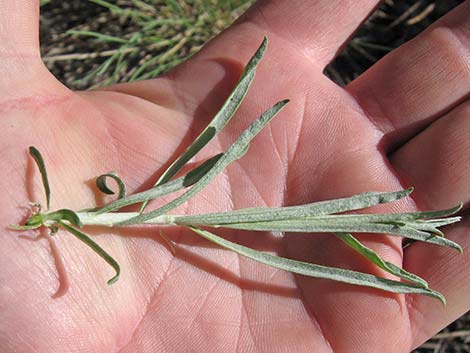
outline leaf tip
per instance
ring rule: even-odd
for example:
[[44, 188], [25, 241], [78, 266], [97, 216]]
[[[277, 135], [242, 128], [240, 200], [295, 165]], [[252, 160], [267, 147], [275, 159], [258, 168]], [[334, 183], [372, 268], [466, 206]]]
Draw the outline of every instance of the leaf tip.
[[268, 39], [267, 35], [263, 35], [262, 45], [261, 43], [261, 45], [265, 47], [268, 45]]
[[465, 203], [461, 202], [453, 208], [450, 209], [450, 212], [452, 212], [450, 215], [456, 214], [457, 213], [463, 209], [464, 204]]
[[444, 307], [447, 303], [445, 296], [441, 293], [432, 289], [430, 289], [423, 293], [423, 294], [436, 299], [440, 301]]
[[278, 111], [284, 108], [284, 106], [288, 104], [290, 101], [290, 99], [284, 99], [280, 101], [275, 104], [274, 106]]
[[39, 151], [33, 146], [29, 146], [29, 154], [32, 156], [36, 155], [34, 154], [39, 154]]
[[111, 279], [110, 278], [107, 282], [108, 285], [111, 285], [115, 283], [119, 280], [120, 274], [120, 268], [117, 268], [116, 271], [115, 277], [114, 275]]
[[445, 296], [438, 292], [435, 292], [436, 296], [437, 299], [441, 302], [444, 307], [445, 307], [447, 303], [446, 300]]

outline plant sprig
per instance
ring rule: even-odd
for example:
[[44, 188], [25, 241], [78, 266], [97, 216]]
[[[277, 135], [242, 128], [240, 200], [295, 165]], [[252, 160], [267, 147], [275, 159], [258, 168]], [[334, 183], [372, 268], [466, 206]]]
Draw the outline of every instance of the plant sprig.
[[[267, 38], [265, 37], [261, 45], [248, 63], [237, 84], [222, 107], [209, 124], [192, 143], [168, 168], [160, 177], [155, 184], [156, 187], [167, 182], [182, 169], [185, 164], [193, 157], [217, 135], [230, 120], [234, 115], [246, 95], [251, 84], [255, 76], [257, 66], [265, 52], [267, 45]], [[149, 201], [145, 201], [141, 207], [141, 212], [143, 212]], [[278, 111], [283, 108], [281, 106]]]
[[[50, 199], [50, 188], [44, 161], [39, 151], [31, 146], [29, 151], [40, 171], [45, 191], [47, 208], [46, 212], [41, 212], [40, 207], [27, 220], [24, 225], [12, 225], [13, 230], [28, 230], [47, 226], [53, 235], [60, 228], [70, 233], [87, 245], [116, 270], [108, 284], [116, 283], [120, 274], [120, 267], [117, 261], [80, 229], [90, 225], [118, 227], [147, 224], [185, 226], [198, 235], [222, 247], [266, 265], [307, 276], [327, 279], [399, 293], [411, 293], [428, 295], [445, 303], [445, 297], [429, 287], [425, 280], [384, 259], [357, 239], [350, 233], [371, 233], [388, 234], [432, 244], [450, 247], [462, 252], [459, 245], [443, 236], [439, 228], [459, 221], [460, 217], [454, 216], [463, 205], [444, 210], [420, 212], [373, 214], [345, 213], [399, 200], [410, 195], [413, 189], [391, 192], [367, 192], [349, 197], [294, 206], [276, 207], [255, 207], [224, 212], [193, 215], [169, 215], [168, 212], [186, 202], [203, 189], [230, 164], [241, 158], [249, 149], [250, 143], [258, 134], [287, 104], [288, 100], [279, 101], [259, 117], [223, 152], [210, 158], [181, 177], [174, 179], [175, 175], [219, 133], [235, 114], [247, 93], [256, 73], [256, 69], [267, 47], [267, 38], [263, 42], [249, 62], [232, 92], [213, 119], [195, 140], [163, 173], [152, 188], [127, 196], [124, 182], [114, 171], [100, 175], [96, 181], [98, 189], [106, 194], [115, 194], [107, 184], [107, 178], [113, 179], [118, 187], [118, 196], [116, 200], [102, 207], [87, 209], [76, 212], [68, 209], [49, 211]], [[303, 262], [266, 253], [231, 242], [201, 227], [218, 228], [228, 228], [251, 231], [266, 231], [311, 233], [324, 232], [331, 233], [363, 257], [400, 280], [387, 279], [365, 273]], [[155, 210], [144, 213], [146, 205], [154, 199], [180, 191], [184, 193]], [[115, 212], [126, 206], [141, 203], [140, 212]]]

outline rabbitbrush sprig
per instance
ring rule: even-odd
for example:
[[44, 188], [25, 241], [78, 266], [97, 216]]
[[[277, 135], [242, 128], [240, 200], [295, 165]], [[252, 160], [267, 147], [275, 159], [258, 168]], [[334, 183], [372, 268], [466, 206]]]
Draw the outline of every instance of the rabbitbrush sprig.
[[[461, 246], [446, 238], [438, 228], [460, 221], [460, 217], [451, 216], [460, 211], [461, 205], [445, 210], [421, 212], [370, 214], [358, 214], [344, 213], [398, 200], [410, 195], [412, 189], [393, 192], [368, 192], [345, 198], [287, 207], [262, 207], [242, 209], [224, 212], [192, 215], [176, 215], [167, 213], [183, 204], [204, 188], [230, 164], [241, 158], [249, 150], [250, 142], [282, 109], [288, 103], [286, 99], [275, 104], [251, 124], [233, 143], [227, 150], [214, 156], [179, 178], [174, 178], [189, 161], [221, 131], [234, 115], [246, 95], [255, 75], [257, 67], [267, 47], [266, 37], [249, 62], [232, 92], [214, 118], [189, 147], [175, 160], [150, 189], [126, 196], [125, 184], [114, 171], [99, 176], [96, 181], [97, 187], [106, 194], [114, 194], [107, 184], [107, 179], [111, 178], [116, 182], [119, 190], [117, 199], [106, 206], [77, 211], [65, 209], [50, 211], [50, 189], [44, 159], [36, 148], [30, 146], [30, 154], [39, 168], [46, 194], [46, 211], [42, 213], [39, 206], [23, 225], [12, 225], [13, 229], [24, 230], [48, 227], [53, 235], [60, 229], [67, 231], [86, 244], [115, 269], [115, 274], [107, 283], [112, 284], [119, 279], [120, 267], [117, 261], [81, 230], [85, 227], [92, 225], [112, 227], [122, 227], [143, 224], [185, 226], [198, 235], [218, 245], [263, 264], [306, 276], [329, 279], [352, 284], [371, 287], [397, 293], [412, 293], [428, 295], [445, 303], [444, 296], [429, 287], [425, 280], [384, 259], [357, 239], [350, 233], [371, 233], [386, 234], [453, 248], [461, 252]], [[331, 233], [358, 253], [386, 272], [396, 276], [399, 280], [386, 279], [366, 273], [314, 264], [281, 257], [252, 249], [227, 240], [206, 229], [219, 227], [250, 231], [263, 231], [315, 233]], [[145, 213], [147, 202], [180, 191], [184, 192], [157, 209]], [[141, 204], [139, 212], [118, 212], [122, 207]]]

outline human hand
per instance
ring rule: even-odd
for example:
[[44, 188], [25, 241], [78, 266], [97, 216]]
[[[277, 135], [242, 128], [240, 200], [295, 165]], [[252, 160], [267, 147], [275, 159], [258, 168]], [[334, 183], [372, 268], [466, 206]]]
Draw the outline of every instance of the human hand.
[[[264, 1], [192, 59], [161, 79], [116, 86], [92, 92], [71, 92], [55, 80], [40, 61], [37, 39], [38, 4], [33, 1], [4, 0], [0, 6], [1, 98], [0, 102], [2, 163], [0, 189], [2, 195], [0, 265], [0, 351], [41, 352], [232, 352], [292, 351], [337, 352], [407, 352], [469, 308], [469, 217], [445, 232], [464, 247], [464, 255], [425, 244], [414, 244], [403, 252], [398, 238], [361, 236], [362, 241], [388, 259], [425, 278], [448, 298], [447, 306], [424, 296], [404, 296], [322, 280], [300, 277], [266, 267], [212, 246], [181, 229], [168, 234], [178, 244], [176, 254], [171, 254], [155, 230], [131, 229], [96, 232], [95, 239], [121, 263], [123, 270], [120, 281], [108, 287], [109, 269], [94, 253], [65, 233], [31, 242], [6, 227], [19, 221], [27, 201], [41, 199], [41, 184], [25, 150], [35, 144], [45, 155], [53, 194], [52, 209], [90, 207], [97, 201], [94, 192], [82, 183], [110, 170], [117, 170], [132, 191], [154, 182], [157, 173], [207, 124], [234, 85], [243, 66], [265, 34], [271, 39], [269, 49], [259, 68], [255, 82], [235, 119], [206, 153], [206, 157], [227, 146], [249, 122], [278, 100], [289, 98], [292, 102], [253, 142], [248, 154], [184, 207], [181, 212], [196, 213], [253, 206], [291, 204], [340, 197], [371, 190], [395, 190], [412, 185], [416, 187], [413, 202], [396, 204], [395, 209], [438, 209], [469, 201], [469, 76], [468, 62], [470, 5], [468, 1], [417, 39], [391, 54], [345, 89], [339, 88], [322, 74], [323, 67], [377, 2], [363, 0], [350, 5], [340, 1], [308, 2]], [[288, 257], [385, 275], [329, 236], [288, 235], [283, 239], [257, 233], [227, 232], [228, 236], [255, 248], [284, 253]]]

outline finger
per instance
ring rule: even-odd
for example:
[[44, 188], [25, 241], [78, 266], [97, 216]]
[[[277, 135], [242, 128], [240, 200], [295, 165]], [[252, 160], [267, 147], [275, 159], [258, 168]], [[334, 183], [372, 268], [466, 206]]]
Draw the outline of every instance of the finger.
[[39, 0], [2, 0], [0, 3], [0, 54], [2, 57], [10, 55], [39, 55]]
[[[354, 30], [376, 5], [378, 0], [342, 1], [327, 1], [277, 0], [275, 1], [260, 1], [233, 25], [206, 45], [204, 49], [185, 63], [179, 66], [163, 79], [147, 81], [115, 86], [110, 89], [135, 95], [157, 103], [163, 99], [163, 104], [176, 104], [163, 98], [163, 93], [171, 86], [176, 97], [182, 97], [185, 112], [192, 115], [202, 100], [205, 106], [220, 105], [239, 76], [245, 64], [261, 42], [263, 36], [267, 36], [270, 43], [263, 65], [269, 68], [264, 76], [261, 72], [257, 75], [273, 81], [272, 77], [287, 77], [295, 71], [300, 72], [304, 70], [322, 72], [324, 66], [328, 63]], [[192, 97], [189, 102], [185, 96]], [[266, 85], [272, 84], [265, 80]], [[277, 81], [277, 85], [283, 85]], [[206, 102], [209, 96], [210, 102]]]
[[[332, 344], [332, 352], [379, 352], [384, 346], [383, 332], [388, 332], [387, 341], [396, 343], [388, 352], [406, 352], [409, 346], [405, 304], [403, 296], [372, 289], [323, 280], [297, 277], [297, 281], [302, 290], [304, 300], [312, 317], [318, 321], [325, 336]], [[362, 145], [362, 139], [358, 138], [364, 151], [345, 152], [343, 158], [334, 158], [327, 169], [319, 168], [315, 171], [316, 175], [308, 173], [312, 179], [311, 188], [316, 190], [316, 200], [344, 196], [372, 190], [397, 190], [401, 187], [390, 173], [382, 167], [381, 156], [371, 148]], [[330, 235], [289, 234], [286, 242], [288, 257], [323, 265], [369, 273], [381, 277], [391, 278], [388, 274], [379, 269], [342, 243]], [[383, 258], [397, 265], [402, 265], [401, 238], [375, 234], [371, 235], [358, 234], [357, 238], [364, 244], [378, 253]], [[377, 212], [399, 212], [411, 206], [406, 204], [408, 199], [373, 210]], [[362, 339], [356, 339], [359, 331]]]
[[[445, 208], [463, 201], [468, 203], [470, 199], [470, 130], [470, 100], [467, 100], [433, 124], [398, 150], [391, 158], [391, 164], [405, 183], [416, 187], [414, 195], [416, 204], [422, 208], [436, 209]], [[405, 250], [404, 259], [404, 268], [428, 280], [431, 287], [443, 293], [447, 299], [447, 306], [444, 307], [438, 303], [418, 296], [410, 296], [408, 304], [415, 346], [470, 309], [470, 269], [468, 265], [470, 260], [470, 219], [467, 215], [465, 220], [448, 230], [445, 234], [463, 247], [465, 253], [458, 255], [453, 250], [416, 243]]]
[[467, 100], [430, 126], [424, 131], [399, 149], [390, 158], [390, 162], [405, 185], [414, 185], [416, 189], [413, 195], [416, 202], [420, 207], [436, 209], [453, 206], [460, 202], [469, 203], [470, 197], [470, 100]]
[[41, 60], [39, 46], [39, 0], [0, 0], [0, 97], [0, 112], [21, 108], [31, 108], [47, 104], [51, 101], [56, 100], [58, 94], [68, 94], [68, 90], [57, 81], [44, 65]]
[[[316, 100], [305, 104], [303, 119], [303, 129], [299, 138], [293, 160], [289, 167], [286, 198], [286, 203], [292, 205], [347, 196], [373, 190], [398, 190], [402, 188], [397, 179], [384, 163], [384, 157], [377, 147], [381, 138], [372, 124], [357, 109], [351, 109], [348, 98], [341, 95], [345, 93], [330, 81], [330, 85], [322, 85], [316, 94], [309, 92]], [[387, 341], [396, 343], [389, 352], [404, 352], [409, 347], [404, 297], [373, 289], [298, 276], [297, 282], [302, 291], [304, 301], [312, 318], [318, 321], [324, 335], [331, 343], [333, 352], [380, 352], [384, 346], [383, 332], [388, 332]], [[369, 273], [382, 277], [390, 276], [360, 256], [333, 236], [316, 234], [288, 234], [286, 242], [287, 257], [318, 264]], [[373, 235], [357, 234], [360, 241], [388, 261], [401, 266], [402, 258], [401, 238], [377, 234]], [[364, 212], [398, 212], [411, 208], [408, 198]], [[358, 332], [365, 338], [357, 341]], [[329, 102], [323, 106], [316, 102]]]
[[376, 125], [386, 133], [394, 131], [389, 141], [392, 145], [404, 140], [415, 134], [440, 115], [468, 97], [470, 90], [470, 1], [466, 1], [447, 15], [426, 30], [423, 34], [389, 54], [348, 86], [347, 90], [355, 97]]
[[364, 19], [369, 15], [379, 2], [374, 0], [346, 1], [337, 0], [333, 1], [324, 0], [320, 1], [311, 1], [297, 0], [293, 1], [283, 0], [276, 0], [272, 1], [264, 0], [258, 2], [243, 20], [255, 24], [263, 31], [269, 33], [282, 39], [286, 46], [301, 52], [308, 58], [318, 64], [319, 68], [323, 69], [332, 59], [340, 48], [352, 34]]
[[405, 251], [404, 268], [427, 279], [431, 287], [444, 294], [447, 300], [446, 307], [432, 299], [421, 296], [411, 296], [407, 298], [413, 341], [413, 348], [417, 346], [459, 317], [470, 310], [470, 266], [470, 218], [468, 214], [465, 219], [445, 233], [448, 238], [459, 243], [463, 249], [463, 254], [458, 254], [452, 249], [437, 247], [430, 247], [425, 244], [414, 243]]

